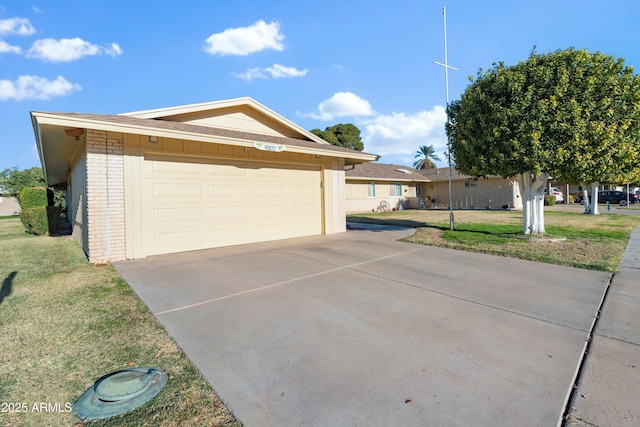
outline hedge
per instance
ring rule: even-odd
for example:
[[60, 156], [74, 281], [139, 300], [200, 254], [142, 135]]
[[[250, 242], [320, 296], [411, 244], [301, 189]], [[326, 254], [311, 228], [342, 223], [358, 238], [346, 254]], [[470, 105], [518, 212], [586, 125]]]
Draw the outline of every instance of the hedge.
[[37, 207], [22, 208], [20, 215], [20, 218], [27, 232], [38, 235], [45, 235], [49, 231], [48, 218], [47, 206], [35, 206]]
[[46, 207], [48, 204], [48, 199], [47, 188], [43, 187], [26, 187], [21, 190], [20, 195], [20, 205], [22, 210], [30, 208], [39, 207]]
[[544, 198], [544, 205], [547, 206], [552, 206], [556, 204], [556, 197], [553, 195], [545, 195]]

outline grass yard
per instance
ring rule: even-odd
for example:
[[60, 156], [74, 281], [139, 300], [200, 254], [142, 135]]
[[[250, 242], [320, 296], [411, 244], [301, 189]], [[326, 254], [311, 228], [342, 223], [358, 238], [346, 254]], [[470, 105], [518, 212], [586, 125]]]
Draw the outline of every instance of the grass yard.
[[411, 210], [381, 213], [349, 215], [347, 221], [372, 223], [401, 225], [417, 227], [415, 235], [403, 239], [408, 242], [455, 249], [485, 253], [534, 261], [602, 271], [616, 272], [630, 234], [640, 223], [640, 216], [607, 213], [597, 216], [585, 215], [576, 210], [551, 209], [545, 212], [546, 238], [566, 237], [566, 241], [537, 241], [525, 238], [521, 233], [522, 223], [522, 211], [454, 211], [455, 231], [449, 231], [449, 210]]
[[[114, 426], [242, 426], [228, 411], [199, 372], [123, 280], [113, 267], [90, 265], [75, 240], [69, 237], [38, 237], [26, 234], [18, 218], [0, 219], [0, 276], [3, 281], [0, 290], [0, 401], [3, 405], [0, 414], [0, 426], [72, 426], [81, 425]], [[114, 371], [140, 366], [152, 366], [165, 370], [170, 378], [166, 386], [155, 399], [129, 413], [109, 419], [84, 424], [73, 414], [65, 411], [65, 404], [72, 403], [101, 376]], [[33, 404], [47, 403], [55, 409], [57, 403], [60, 410], [52, 412], [34, 411]], [[9, 404], [26, 403], [27, 412], [9, 412]]]

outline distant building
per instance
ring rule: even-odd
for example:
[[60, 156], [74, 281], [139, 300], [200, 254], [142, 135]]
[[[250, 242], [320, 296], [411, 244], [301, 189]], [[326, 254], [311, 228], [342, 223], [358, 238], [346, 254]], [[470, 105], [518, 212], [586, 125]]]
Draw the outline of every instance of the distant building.
[[21, 209], [19, 203], [15, 197], [0, 196], [0, 216], [4, 216], [19, 215]]
[[[378, 210], [382, 206], [388, 206], [392, 209], [427, 208], [448, 208], [449, 198], [448, 182], [449, 176], [447, 168], [429, 169], [418, 170], [407, 166], [377, 163], [364, 163], [345, 169], [346, 213], [367, 212]], [[501, 177], [490, 177], [483, 179], [474, 179], [452, 168], [452, 196], [454, 209], [497, 209], [508, 208], [523, 209], [518, 186], [516, 179], [505, 179]]]

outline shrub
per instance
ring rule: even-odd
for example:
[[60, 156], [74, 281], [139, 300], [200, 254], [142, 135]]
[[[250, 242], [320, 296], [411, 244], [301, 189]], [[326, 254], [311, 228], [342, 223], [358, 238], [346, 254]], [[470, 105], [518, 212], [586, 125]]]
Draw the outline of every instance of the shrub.
[[21, 220], [27, 232], [38, 235], [45, 235], [48, 231], [48, 217], [47, 206], [35, 206], [37, 207], [22, 208], [20, 215]]
[[556, 201], [556, 197], [552, 195], [545, 195], [544, 198], [544, 206], [551, 206], [555, 205]]
[[44, 187], [26, 187], [21, 190], [19, 202], [22, 209], [26, 209], [36, 207], [46, 207], [48, 204], [48, 198], [47, 189]]
[[574, 195], [570, 194], [566, 196], [568, 197], [567, 198], [566, 203], [569, 204], [573, 204], [575, 202], [575, 198]]

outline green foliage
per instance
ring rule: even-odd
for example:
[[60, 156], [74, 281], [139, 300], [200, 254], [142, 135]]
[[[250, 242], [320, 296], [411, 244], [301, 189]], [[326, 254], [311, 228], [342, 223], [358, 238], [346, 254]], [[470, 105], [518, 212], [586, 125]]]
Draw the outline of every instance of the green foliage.
[[544, 206], [552, 206], [556, 204], [556, 197], [552, 195], [545, 195], [544, 198]]
[[416, 158], [413, 167], [420, 170], [423, 169], [429, 169], [437, 167], [433, 161], [440, 161], [440, 159], [435, 152], [435, 148], [431, 145], [427, 146], [424, 145], [419, 147], [419, 149], [414, 157]]
[[67, 214], [66, 209], [62, 208], [58, 206], [47, 206], [47, 212], [48, 230], [51, 235], [60, 235], [64, 233], [68, 223]]
[[566, 197], [566, 203], [569, 204], [573, 204], [575, 202], [575, 198], [574, 195], [570, 194], [569, 193]]
[[35, 207], [48, 206], [48, 200], [47, 189], [44, 187], [26, 187], [21, 190], [19, 202], [22, 209], [30, 208]]
[[360, 130], [353, 124], [339, 124], [328, 127], [323, 131], [319, 129], [312, 129], [310, 132], [333, 145], [348, 148], [355, 150], [362, 151], [364, 147], [360, 134]]
[[624, 182], [640, 175], [639, 164], [636, 160], [640, 154], [640, 77], [633, 74], [633, 67], [625, 67], [622, 59], [582, 50], [567, 49], [542, 55], [533, 52], [527, 60], [509, 67], [500, 62], [485, 72], [480, 71], [459, 100], [452, 103], [447, 110], [450, 120], [446, 130], [452, 142], [451, 150], [459, 171], [475, 176], [499, 175], [506, 177], [529, 172], [533, 174], [544, 172], [550, 173], [559, 181], [574, 183], [601, 181], [606, 182]]
[[22, 208], [20, 214], [20, 218], [27, 232], [36, 235], [45, 235], [49, 231], [47, 206], [36, 206], [34, 207]]
[[26, 187], [30, 187], [45, 186], [45, 181], [43, 172], [40, 167], [35, 167], [23, 170], [19, 170], [15, 167], [11, 168], [7, 168], [1, 171], [0, 172], [0, 193], [9, 196], [15, 196], [19, 198], [21, 190]]

